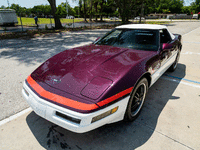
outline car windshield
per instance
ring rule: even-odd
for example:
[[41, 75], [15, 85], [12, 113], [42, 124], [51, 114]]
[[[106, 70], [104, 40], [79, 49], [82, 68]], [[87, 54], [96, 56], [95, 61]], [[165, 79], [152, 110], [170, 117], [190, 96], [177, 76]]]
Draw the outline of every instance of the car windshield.
[[102, 38], [95, 43], [95, 44], [100, 45], [108, 45], [118, 47], [128, 48], [140, 50], [156, 51], [158, 50], [159, 42], [159, 37], [158, 30], [154, 30], [138, 29], [114, 29]]

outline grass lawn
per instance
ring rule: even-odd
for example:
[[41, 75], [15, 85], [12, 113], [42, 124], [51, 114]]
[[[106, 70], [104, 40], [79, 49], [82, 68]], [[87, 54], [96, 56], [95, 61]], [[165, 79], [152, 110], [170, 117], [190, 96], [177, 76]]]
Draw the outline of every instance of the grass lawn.
[[163, 25], [172, 23], [169, 21], [146, 21], [146, 24], [158, 24]]
[[[170, 22], [172, 21], [158, 21], [160, 20], [156, 21], [152, 21], [146, 20], [147, 21], [142, 20], [141, 23], [142, 24], [155, 24], [164, 25], [172, 23]], [[133, 23], [139, 23], [139, 20], [135, 21], [130, 21]]]
[[[22, 24], [25, 25], [35, 25], [35, 22], [34, 18], [27, 18], [23, 17], [21, 18], [22, 20]], [[51, 18], [51, 22], [50, 23], [50, 18], [38, 18], [38, 24], [50, 24], [52, 22], [54, 25], [54, 20], [55, 19]], [[60, 19], [61, 21], [61, 23], [73, 23], [73, 19]], [[79, 19], [76, 18], [75, 17], [74, 22], [79, 22], [83, 21], [83, 19]], [[17, 18], [18, 20], [18, 25], [21, 25], [21, 22], [19, 17]]]
[[[25, 25], [31, 26], [35, 26], [35, 23], [34, 18], [28, 18], [22, 17], [22, 24]], [[51, 18], [38, 18], [38, 22], [39, 20], [38, 24], [51, 24], [51, 21], [53, 25], [54, 24], [54, 20], [53, 18], [49, 19]], [[142, 19], [142, 23], [153, 24], [168, 24], [171, 22], [167, 21], [143, 21]], [[67, 19], [61, 18], [60, 21], [61, 19], [61, 23], [73, 23], [73, 19]], [[83, 18], [77, 19], [79, 18], [75, 18], [74, 21], [75, 22], [80, 22], [85, 20]], [[18, 16], [18, 25], [21, 25], [20, 19]], [[133, 23], [136, 22], [140, 22], [138, 21], [134, 21]], [[111, 20], [107, 20], [105, 21], [109, 21]], [[120, 20], [115, 20], [118, 21]], [[111, 21], [113, 21], [112, 19]]]

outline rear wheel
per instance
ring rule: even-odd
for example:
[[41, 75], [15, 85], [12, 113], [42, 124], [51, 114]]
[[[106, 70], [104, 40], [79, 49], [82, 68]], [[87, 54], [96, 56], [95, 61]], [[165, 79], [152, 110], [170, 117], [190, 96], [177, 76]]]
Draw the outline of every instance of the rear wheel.
[[171, 72], [175, 71], [177, 67], [180, 56], [180, 51], [179, 49], [176, 57], [176, 58], [174, 62], [170, 67], [168, 70]]
[[131, 94], [131, 96], [127, 106], [126, 112], [124, 118], [125, 121], [132, 121], [136, 119], [141, 111], [142, 107], [144, 103], [145, 97], [148, 90], [148, 82], [146, 78], [144, 78], [139, 81], [139, 82], [133, 90]]

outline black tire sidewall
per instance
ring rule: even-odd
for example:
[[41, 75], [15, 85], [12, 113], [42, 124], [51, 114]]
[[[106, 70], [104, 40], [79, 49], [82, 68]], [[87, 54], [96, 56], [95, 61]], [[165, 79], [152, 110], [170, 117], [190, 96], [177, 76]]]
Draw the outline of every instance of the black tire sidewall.
[[133, 100], [133, 98], [132, 98], [140, 85], [142, 85], [144, 82], [146, 90], [145, 96], [144, 99], [145, 102], [145, 98], [148, 90], [148, 82], [146, 78], [142, 78], [135, 87], [132, 91], [131, 94], [127, 107], [124, 118], [125, 121], [134, 121], [139, 115], [141, 111], [144, 104], [144, 101], [141, 108], [138, 113], [134, 116], [131, 115], [131, 107]]
[[[179, 58], [177, 57], [180, 57], [180, 51], [179, 49], [175, 60], [174, 63], [170, 66], [169, 71], [172, 72], [176, 70], [178, 64]], [[177, 66], [175, 67], [174, 68], [175, 65]], [[175, 64], [177, 63], [177, 65]]]

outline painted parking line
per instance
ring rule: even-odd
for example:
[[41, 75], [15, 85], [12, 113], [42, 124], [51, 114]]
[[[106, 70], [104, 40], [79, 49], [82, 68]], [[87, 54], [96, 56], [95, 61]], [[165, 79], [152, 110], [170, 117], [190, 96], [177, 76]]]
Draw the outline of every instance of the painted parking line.
[[[166, 80], [179, 83], [189, 86], [193, 87], [200, 88], [200, 82], [195, 81], [186, 79], [173, 76], [165, 74], [161, 77], [161, 78]], [[32, 111], [32, 107], [31, 109], [30, 107], [12, 116], [10, 116], [10, 117], [0, 121], [0, 126], [4, 125], [6, 123], [18, 118], [19, 117], [28, 112]], [[191, 83], [187, 83], [189, 82], [193, 82]], [[193, 84], [196, 83], [198, 84]], [[187, 80], [188, 82], [186, 82]]]
[[200, 84], [200, 82], [192, 80], [187, 79], [174, 76], [166, 74], [163, 75], [165, 76], [177, 79], [181, 80], [185, 80], [186, 81], [195, 83]]
[[10, 116], [10, 117], [0, 121], [0, 126], [4, 125], [6, 123], [18, 118], [19, 117], [28, 112], [32, 111], [32, 108], [30, 107], [14, 115]]
[[196, 44], [200, 44], [200, 42], [191, 42], [185, 41], [182, 43], [191, 43], [189, 44], [193, 43]]
[[200, 27], [196, 27], [198, 28], [192, 30], [189, 32], [182, 35], [182, 36], [186, 36], [186, 35], [191, 33], [192, 32], [199, 29]]
[[182, 53], [180, 54], [185, 54], [196, 55], [200, 55], [200, 53], [190, 52], [184, 52], [186, 53]]
[[198, 88], [200, 88], [200, 85], [198, 84], [194, 84], [196, 83], [189, 82], [182, 80], [181, 80], [177, 78], [171, 78], [167, 76], [164, 75], [160, 78], [170, 81], [175, 82], [181, 84], [182, 84], [193, 87]]

